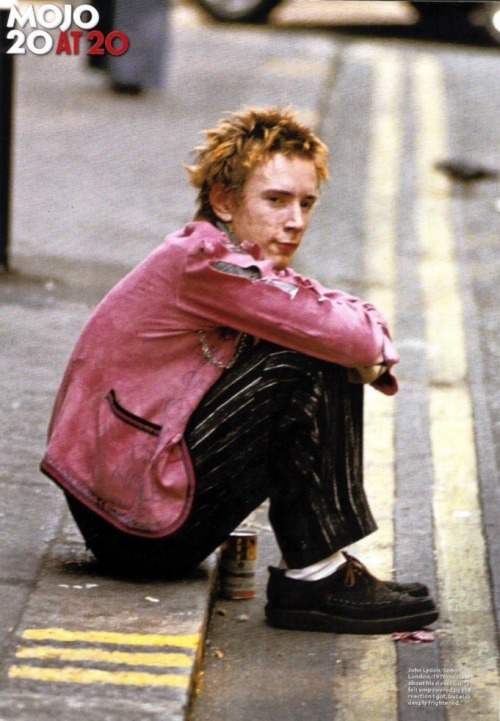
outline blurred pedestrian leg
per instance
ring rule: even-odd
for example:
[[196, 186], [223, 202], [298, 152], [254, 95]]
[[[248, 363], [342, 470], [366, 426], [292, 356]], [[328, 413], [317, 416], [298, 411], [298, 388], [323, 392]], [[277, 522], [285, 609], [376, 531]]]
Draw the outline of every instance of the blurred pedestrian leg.
[[112, 88], [119, 92], [139, 92], [143, 89], [152, 88], [160, 88], [164, 85], [167, 54], [168, 21], [167, 12], [169, 0], [115, 0], [113, 28], [127, 34], [130, 42], [129, 50], [123, 55], [109, 57], [109, 66]]
[[99, 11], [100, 20], [97, 29], [106, 34], [112, 31], [120, 31], [128, 36], [130, 45], [126, 53], [118, 56], [106, 55], [89, 62], [90, 67], [107, 70], [109, 74], [112, 89], [119, 93], [138, 94], [143, 90], [150, 88], [161, 88], [165, 81], [168, 35], [168, 12], [169, 0], [93, 0], [93, 5]]
[[[92, 4], [99, 14], [99, 21], [96, 27], [97, 30], [101, 31], [104, 35], [108, 35], [114, 28], [114, 18], [115, 0], [93, 0]], [[106, 70], [108, 65], [108, 60], [109, 56], [106, 54], [101, 55], [87, 55], [87, 61], [90, 68], [101, 70]]]

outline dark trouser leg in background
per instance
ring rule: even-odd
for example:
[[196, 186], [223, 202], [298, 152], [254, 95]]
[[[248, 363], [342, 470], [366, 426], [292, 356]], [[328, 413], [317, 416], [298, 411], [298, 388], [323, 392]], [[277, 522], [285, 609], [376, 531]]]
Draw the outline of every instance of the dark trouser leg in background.
[[166, 575], [193, 568], [209, 555], [248, 514], [270, 496], [271, 502], [270, 519], [286, 562], [295, 568], [313, 563], [376, 530], [362, 486], [362, 387], [347, 382], [345, 369], [266, 343], [261, 343], [241, 357], [235, 366], [227, 370], [205, 397], [191, 418], [185, 435], [198, 481], [192, 509], [182, 528], [165, 539], [144, 539], [121, 532], [72, 499], [68, 499], [74, 516], [90, 548], [101, 561], [115, 571], [160, 573]]
[[[120, 28], [115, 28], [114, 25], [115, 0], [93, 0], [91, 4], [97, 11], [99, 15], [99, 21], [95, 29], [101, 32], [105, 37], [114, 30], [120, 30]], [[87, 55], [86, 60], [89, 67], [99, 70], [106, 70], [108, 66], [109, 56], [106, 52], [102, 55]]]

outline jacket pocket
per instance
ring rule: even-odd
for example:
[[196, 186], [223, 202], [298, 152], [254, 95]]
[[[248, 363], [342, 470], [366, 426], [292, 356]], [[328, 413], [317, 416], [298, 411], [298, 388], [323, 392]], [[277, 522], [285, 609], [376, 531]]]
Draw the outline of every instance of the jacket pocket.
[[115, 416], [132, 427], [154, 436], [159, 436], [162, 429], [161, 425], [154, 423], [134, 414], [126, 409], [118, 402], [115, 391], [113, 389], [109, 391], [106, 397], [112, 412]]

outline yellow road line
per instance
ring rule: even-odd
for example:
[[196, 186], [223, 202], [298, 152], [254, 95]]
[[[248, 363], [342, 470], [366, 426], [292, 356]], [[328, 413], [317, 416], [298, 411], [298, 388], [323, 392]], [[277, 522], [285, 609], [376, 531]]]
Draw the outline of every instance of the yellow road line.
[[[401, 154], [400, 100], [402, 96], [402, 81], [401, 60], [397, 52], [383, 51], [376, 54], [373, 67], [374, 72], [365, 214], [364, 265], [364, 277], [369, 289], [364, 295], [382, 311], [392, 326], [395, 313], [396, 241], [398, 192]], [[380, 576], [390, 577], [393, 565], [395, 469], [394, 434], [394, 400], [368, 388], [365, 395], [365, 483], [371, 506], [379, 527], [378, 532], [355, 546], [360, 549], [360, 558]], [[344, 677], [341, 667], [334, 679], [334, 694], [341, 717], [348, 720], [366, 718], [367, 708], [372, 721], [397, 721], [396, 664], [395, 646], [385, 636], [377, 639], [360, 637], [356, 639], [356, 650], [360, 653]], [[340, 655], [352, 655], [352, 640], [347, 637], [338, 637], [337, 646]], [[365, 682], [369, 675], [370, 683]]]
[[22, 637], [29, 640], [38, 640], [43, 641], [48, 640], [64, 642], [82, 642], [139, 646], [167, 646], [178, 647], [197, 650], [201, 638], [198, 634], [184, 635], [144, 634], [111, 632], [105, 631], [74, 631], [58, 628], [46, 628], [44, 629], [28, 629], [23, 632]]
[[[439, 74], [439, 65], [429, 57], [422, 57], [414, 66], [415, 91], [418, 120], [417, 158], [419, 182], [417, 205], [417, 213], [419, 240], [423, 255], [420, 262], [422, 284], [426, 305], [426, 320], [428, 351], [431, 379], [434, 384], [448, 384], [464, 382], [466, 378], [466, 343], [464, 334], [463, 315], [457, 268], [454, 256], [454, 238], [450, 212], [450, 190], [447, 178], [433, 169], [433, 164], [447, 154], [447, 137], [444, 101], [444, 92]], [[430, 84], [436, 91], [439, 95], [434, 96]]]
[[[402, 156], [401, 104], [402, 90], [402, 62], [397, 53], [386, 51], [376, 59], [374, 67], [370, 150], [368, 160], [368, 182], [366, 194], [364, 251], [363, 257], [364, 276], [368, 289], [365, 294], [385, 315], [391, 328], [395, 321], [395, 292], [397, 257], [396, 249], [400, 167]], [[366, 487], [373, 497], [370, 501], [379, 524], [379, 531], [369, 541], [370, 547], [377, 548], [377, 566], [386, 576], [390, 576], [393, 566], [392, 550], [394, 538], [393, 518], [395, 486], [394, 419], [394, 400], [367, 388], [365, 405], [366, 451]]]
[[116, 672], [93, 669], [85, 669], [76, 667], [52, 668], [30, 666], [14, 665], [9, 670], [9, 678], [16, 679], [58, 683], [95, 684], [125, 685], [146, 687], [173, 687], [185, 689], [189, 686], [189, 677], [172, 674], [155, 674], [139, 672]]
[[120, 664], [143, 666], [174, 667], [184, 668], [191, 667], [193, 663], [192, 656], [180, 653], [154, 653], [140, 652], [136, 653], [116, 651], [108, 651], [97, 648], [61, 648], [49, 646], [34, 646], [17, 649], [16, 657], [26, 659], [39, 659], [49, 661], [55, 660], [76, 662], [81, 661], [90, 661], [99, 663]]
[[419, 183], [418, 198], [419, 238], [424, 255], [420, 270], [425, 303], [426, 329], [432, 385], [430, 393], [431, 436], [435, 481], [433, 504], [435, 519], [435, 538], [442, 622], [451, 632], [440, 640], [443, 667], [457, 669], [471, 680], [472, 700], [447, 708], [447, 721], [468, 721], [472, 718], [490, 721], [498, 717], [498, 660], [480, 508], [472, 404], [466, 383], [466, 345], [464, 333], [464, 320], [454, 254], [448, 182], [431, 170], [433, 162], [447, 155], [445, 96], [441, 68], [433, 57], [423, 56], [414, 63], [414, 88], [418, 122], [418, 165]]

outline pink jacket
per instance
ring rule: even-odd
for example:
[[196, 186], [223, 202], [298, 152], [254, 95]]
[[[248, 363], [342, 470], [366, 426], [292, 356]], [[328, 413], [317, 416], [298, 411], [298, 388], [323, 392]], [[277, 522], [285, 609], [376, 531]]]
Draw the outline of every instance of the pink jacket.
[[[42, 472], [121, 530], [147, 537], [163, 537], [178, 529], [189, 513], [195, 481], [183, 434], [192, 412], [223, 370], [205, 357], [199, 331], [204, 331], [212, 355], [226, 365], [232, 358], [241, 332], [347, 367], [379, 363], [381, 353], [389, 365], [399, 361], [383, 319], [374, 307], [339, 291], [329, 290], [289, 269], [275, 272], [270, 262], [263, 259], [259, 247], [243, 243], [235, 247], [226, 235], [207, 222], [196, 222], [171, 235], [104, 298], [90, 318], [72, 354], [57, 397], [49, 429], [49, 444], [41, 465]], [[220, 333], [221, 328], [237, 329], [238, 333]], [[380, 389], [387, 393], [396, 392], [395, 379], [392, 388]]]

